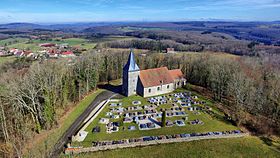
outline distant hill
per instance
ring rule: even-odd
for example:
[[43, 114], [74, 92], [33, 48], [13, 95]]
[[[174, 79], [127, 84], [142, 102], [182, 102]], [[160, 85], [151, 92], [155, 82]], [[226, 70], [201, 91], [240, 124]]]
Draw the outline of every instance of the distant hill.
[[253, 41], [270, 45], [280, 45], [280, 21], [268, 22], [248, 22], [226, 21], [180, 21], [176, 22], [93, 22], [75, 23], [53, 24], [44, 24], [22, 23], [18, 23], [0, 24], [0, 33], [8, 35], [23, 34], [23, 33], [27, 34], [34, 31], [38, 32], [51, 31], [61, 31], [67, 33], [74, 33], [97, 34], [102, 34], [125, 35], [130, 32], [149, 31], [156, 31], [156, 32], [165, 30], [174, 31], [192, 32], [193, 31], [203, 32], [203, 34], [208, 33], [214, 32], [227, 34], [236, 38], [237, 39]]
[[89, 23], [74, 23], [56, 24], [43, 24], [25, 23], [16, 23], [0, 24], [0, 29], [25, 29], [23, 30], [30, 29], [28, 30], [37, 29], [43, 29], [58, 30], [56, 29], [63, 30], [67, 30], [80, 31], [89, 28], [95, 27], [110, 26], [115, 26], [129, 24], [128, 22], [91, 22]]
[[29, 29], [42, 28], [43, 26], [37, 24], [29, 23], [10, 23], [6, 24], [2, 24], [1, 23], [0, 28], [13, 29]]

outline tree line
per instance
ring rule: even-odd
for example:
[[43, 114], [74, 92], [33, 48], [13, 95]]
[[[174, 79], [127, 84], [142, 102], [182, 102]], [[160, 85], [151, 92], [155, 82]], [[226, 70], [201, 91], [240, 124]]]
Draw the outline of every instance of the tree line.
[[61, 111], [65, 111], [72, 104], [79, 101], [88, 93], [96, 89], [99, 82], [104, 82], [121, 77], [123, 61], [122, 55], [115, 56], [106, 54], [94, 54], [86, 54], [72, 61], [66, 60], [60, 60], [36, 61], [32, 63], [23, 59], [16, 60], [15, 62], [4, 65], [2, 67], [0, 83], [0, 121], [1, 125], [0, 132], [0, 141], [4, 144], [2, 151], [7, 154], [10, 153], [14, 153], [18, 156], [21, 156], [24, 144], [27, 140], [31, 139], [35, 133], [39, 133], [43, 130], [49, 130], [57, 126], [62, 113]]

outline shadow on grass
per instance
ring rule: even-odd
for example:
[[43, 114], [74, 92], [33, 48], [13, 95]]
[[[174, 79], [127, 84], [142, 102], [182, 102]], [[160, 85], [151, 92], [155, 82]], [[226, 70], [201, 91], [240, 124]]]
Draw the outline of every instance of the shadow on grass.
[[230, 125], [237, 126], [236, 122], [235, 121], [231, 119], [232, 118], [224, 113], [225, 114], [219, 114], [219, 113], [207, 110], [205, 110], [204, 113], [207, 114], [213, 118], [217, 120], [225, 123], [226, 124]]
[[158, 126], [162, 126], [162, 123], [154, 119], [150, 118], [149, 119], [150, 121], [158, 125]]
[[273, 145], [273, 142], [270, 138], [266, 137], [260, 137], [260, 138], [266, 145], [271, 146]]

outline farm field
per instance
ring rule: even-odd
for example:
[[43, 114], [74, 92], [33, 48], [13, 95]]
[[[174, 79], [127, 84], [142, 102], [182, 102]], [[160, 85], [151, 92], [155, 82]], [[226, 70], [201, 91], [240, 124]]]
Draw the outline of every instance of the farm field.
[[[223, 114], [218, 111], [213, 105], [213, 102], [207, 100], [201, 96], [198, 96], [198, 101], [205, 101], [205, 105], [198, 105], [201, 107], [207, 106], [212, 108], [213, 114], [212, 116], [201, 111], [197, 113], [198, 112], [192, 111], [188, 111], [186, 107], [183, 108], [187, 114], [188, 120], [185, 120], [185, 126], [177, 126], [175, 125], [171, 127], [165, 127], [157, 129], [145, 130], [139, 130], [138, 126], [135, 122], [129, 123], [123, 123], [123, 116], [118, 119], [110, 119], [110, 121], [115, 122], [120, 122], [121, 126], [118, 132], [110, 133], [110, 134], [106, 132], [106, 124], [100, 124], [99, 121], [102, 118], [108, 118], [105, 113], [109, 112], [111, 107], [107, 104], [106, 106], [98, 116], [85, 130], [89, 133], [83, 142], [75, 142], [71, 145], [78, 146], [91, 147], [92, 141], [111, 140], [116, 140], [132, 138], [136, 138], [146, 136], [154, 136], [172, 134], [188, 133], [217, 131], [234, 130], [239, 129], [228, 122], [224, 121]], [[124, 98], [120, 102], [122, 103], [122, 107], [126, 108], [131, 106], [133, 101], [140, 101], [142, 106], [146, 105], [150, 105], [145, 98], [138, 96], [132, 96]], [[156, 108], [157, 111], [159, 111], [163, 108], [168, 109], [172, 108], [172, 103], [166, 103], [168, 104], [163, 104]], [[183, 116], [175, 116], [173, 117], [167, 117], [167, 120], [172, 121], [178, 120], [182, 120]], [[197, 119], [201, 121], [205, 124], [192, 125], [188, 122], [194, 120], [195, 120]], [[100, 133], [93, 133], [92, 131], [95, 126], [100, 126]], [[184, 89], [178, 89], [173, 93], [188, 92]], [[137, 130], [129, 131], [128, 129], [129, 126], [135, 126]], [[193, 93], [192, 95], [198, 95]]]

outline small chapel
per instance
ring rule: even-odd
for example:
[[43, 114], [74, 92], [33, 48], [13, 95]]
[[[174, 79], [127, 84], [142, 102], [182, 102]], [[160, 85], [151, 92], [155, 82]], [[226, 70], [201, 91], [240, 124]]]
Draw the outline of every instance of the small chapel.
[[143, 97], [150, 97], [164, 94], [169, 93], [175, 90], [176, 89], [186, 85], [186, 80], [181, 70], [179, 69], [170, 70], [166, 67], [155, 68], [151, 69], [141, 70], [140, 69], [135, 60], [134, 54], [133, 51], [131, 51], [127, 62], [123, 69], [122, 90], [124, 95], [129, 96], [137, 94], [142, 96]]

